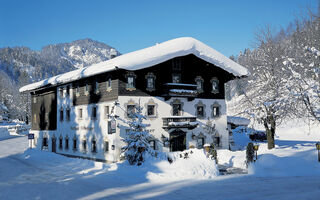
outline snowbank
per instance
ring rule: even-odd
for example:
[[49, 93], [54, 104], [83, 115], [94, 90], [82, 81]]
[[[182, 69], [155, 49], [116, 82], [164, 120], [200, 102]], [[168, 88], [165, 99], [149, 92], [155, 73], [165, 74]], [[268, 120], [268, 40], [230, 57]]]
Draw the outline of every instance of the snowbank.
[[315, 149], [314, 150], [306, 151], [286, 156], [279, 156], [272, 154], [265, 154], [259, 157], [258, 161], [249, 166], [249, 174], [252, 174], [256, 176], [263, 177], [273, 177], [296, 176], [313, 176], [316, 174], [320, 174], [320, 164], [317, 159], [317, 153]]
[[7, 128], [8, 127], [1, 127], [0, 125], [0, 140], [2, 138], [6, 138], [10, 136], [10, 134]]
[[236, 76], [245, 76], [249, 74], [248, 70], [205, 44], [191, 37], [183, 37], [164, 42], [151, 47], [125, 54], [103, 62], [81, 69], [76, 70], [50, 78], [22, 87], [19, 91], [22, 92], [33, 90], [48, 85], [55, 85], [73, 81], [82, 78], [91, 76], [116, 69], [116, 68], [130, 70], [138, 70], [158, 64], [176, 57], [192, 54], [231, 73]]
[[[194, 149], [182, 152], [174, 152], [169, 154], [169, 157], [174, 161], [170, 164], [167, 160], [163, 160], [152, 164], [158, 168], [159, 172], [148, 172], [147, 178], [151, 181], [164, 181], [164, 182], [168, 181], [192, 179], [192, 180], [199, 179], [211, 179], [217, 176], [219, 172], [214, 160], [207, 158], [203, 150]], [[187, 153], [188, 158], [185, 158], [185, 153]]]

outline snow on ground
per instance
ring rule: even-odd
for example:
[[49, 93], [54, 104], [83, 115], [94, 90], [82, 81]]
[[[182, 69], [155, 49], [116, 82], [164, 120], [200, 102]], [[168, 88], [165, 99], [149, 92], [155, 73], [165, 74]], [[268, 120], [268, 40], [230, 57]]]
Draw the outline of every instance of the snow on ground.
[[[174, 199], [278, 199], [319, 199], [320, 193], [320, 164], [317, 160], [317, 153], [315, 149], [315, 142], [319, 140], [319, 134], [308, 134], [289, 128], [282, 132], [278, 132], [276, 140], [276, 148], [272, 150], [267, 150], [267, 145], [260, 142], [260, 147], [258, 151], [258, 161], [250, 166], [247, 174], [217, 175], [216, 167], [211, 160], [207, 160], [201, 150], [193, 150], [192, 155], [189, 150], [189, 159], [180, 158], [180, 153], [173, 153], [172, 158], [177, 161], [172, 164], [160, 159], [149, 159], [144, 165], [137, 167], [122, 163], [107, 164], [79, 159], [69, 158], [45, 151], [27, 150], [28, 141], [24, 135], [0, 141], [0, 199]], [[218, 150], [219, 164], [231, 167], [245, 168], [245, 151]]]

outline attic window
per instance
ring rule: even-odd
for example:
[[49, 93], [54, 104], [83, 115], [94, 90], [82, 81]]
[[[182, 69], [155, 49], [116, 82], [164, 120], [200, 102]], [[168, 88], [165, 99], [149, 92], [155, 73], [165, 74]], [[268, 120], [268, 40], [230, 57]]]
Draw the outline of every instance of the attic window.
[[219, 80], [215, 77], [213, 78], [212, 78], [210, 82], [211, 82], [212, 86], [212, 91], [211, 92], [215, 94], [218, 93], [219, 93]]
[[156, 78], [154, 74], [152, 73], [148, 73], [145, 77], [147, 81], [147, 86], [146, 90], [151, 92], [155, 90], [155, 80]]
[[136, 75], [132, 72], [130, 72], [126, 74], [127, 82], [126, 89], [130, 91], [131, 91], [135, 90], [135, 86], [136, 88], [135, 83]]
[[179, 58], [176, 58], [172, 59], [172, 69], [175, 71], [180, 71], [181, 69], [181, 59]]

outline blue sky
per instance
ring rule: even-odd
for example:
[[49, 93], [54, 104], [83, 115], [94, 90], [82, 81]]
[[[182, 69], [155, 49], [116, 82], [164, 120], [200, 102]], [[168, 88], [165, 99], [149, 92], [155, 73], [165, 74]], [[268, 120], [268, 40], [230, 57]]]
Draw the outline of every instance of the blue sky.
[[176, 37], [191, 36], [209, 45], [227, 56], [236, 55], [245, 48], [250, 48], [254, 40], [254, 34], [259, 27], [269, 24], [276, 28], [285, 27], [297, 17], [303, 9], [309, 6], [315, 10], [317, 6], [317, 0], [195, 0], [105, 0], [28, 0], [0, 0], [0, 47], [12, 46], [27, 46], [38, 51], [42, 47], [49, 44], [69, 42], [79, 39], [88, 38], [103, 42], [114, 47], [122, 53], [126, 53], [153, 45]]

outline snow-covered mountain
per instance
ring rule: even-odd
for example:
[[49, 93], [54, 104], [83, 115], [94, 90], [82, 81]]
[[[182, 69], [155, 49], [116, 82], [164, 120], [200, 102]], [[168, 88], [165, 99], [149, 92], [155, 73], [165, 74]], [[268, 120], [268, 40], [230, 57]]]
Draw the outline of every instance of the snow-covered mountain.
[[89, 65], [107, 60], [119, 55], [121, 54], [114, 48], [106, 44], [89, 39], [82, 39], [68, 43], [54, 44], [43, 47], [40, 51], [34, 51], [26, 47], [8, 47], [0, 49], [0, 69], [7, 73], [12, 79], [18, 81], [20, 76], [27, 76], [31, 78], [31, 81], [36, 81], [75, 69], [85, 67]]
[[106, 44], [89, 39], [82, 39], [70, 43], [54, 44], [43, 47], [40, 51], [34, 51], [27, 47], [12, 47], [0, 48], [0, 105], [5, 105], [8, 110], [4, 111], [1, 106], [0, 113], [2, 119], [5, 114], [5, 119], [9, 114], [9, 118], [14, 119], [27, 120], [26, 116], [30, 115], [28, 107], [30, 101], [27, 94], [19, 94], [18, 90], [21, 86], [50, 77], [76, 69], [84, 67], [110, 59], [121, 54], [114, 48]]

